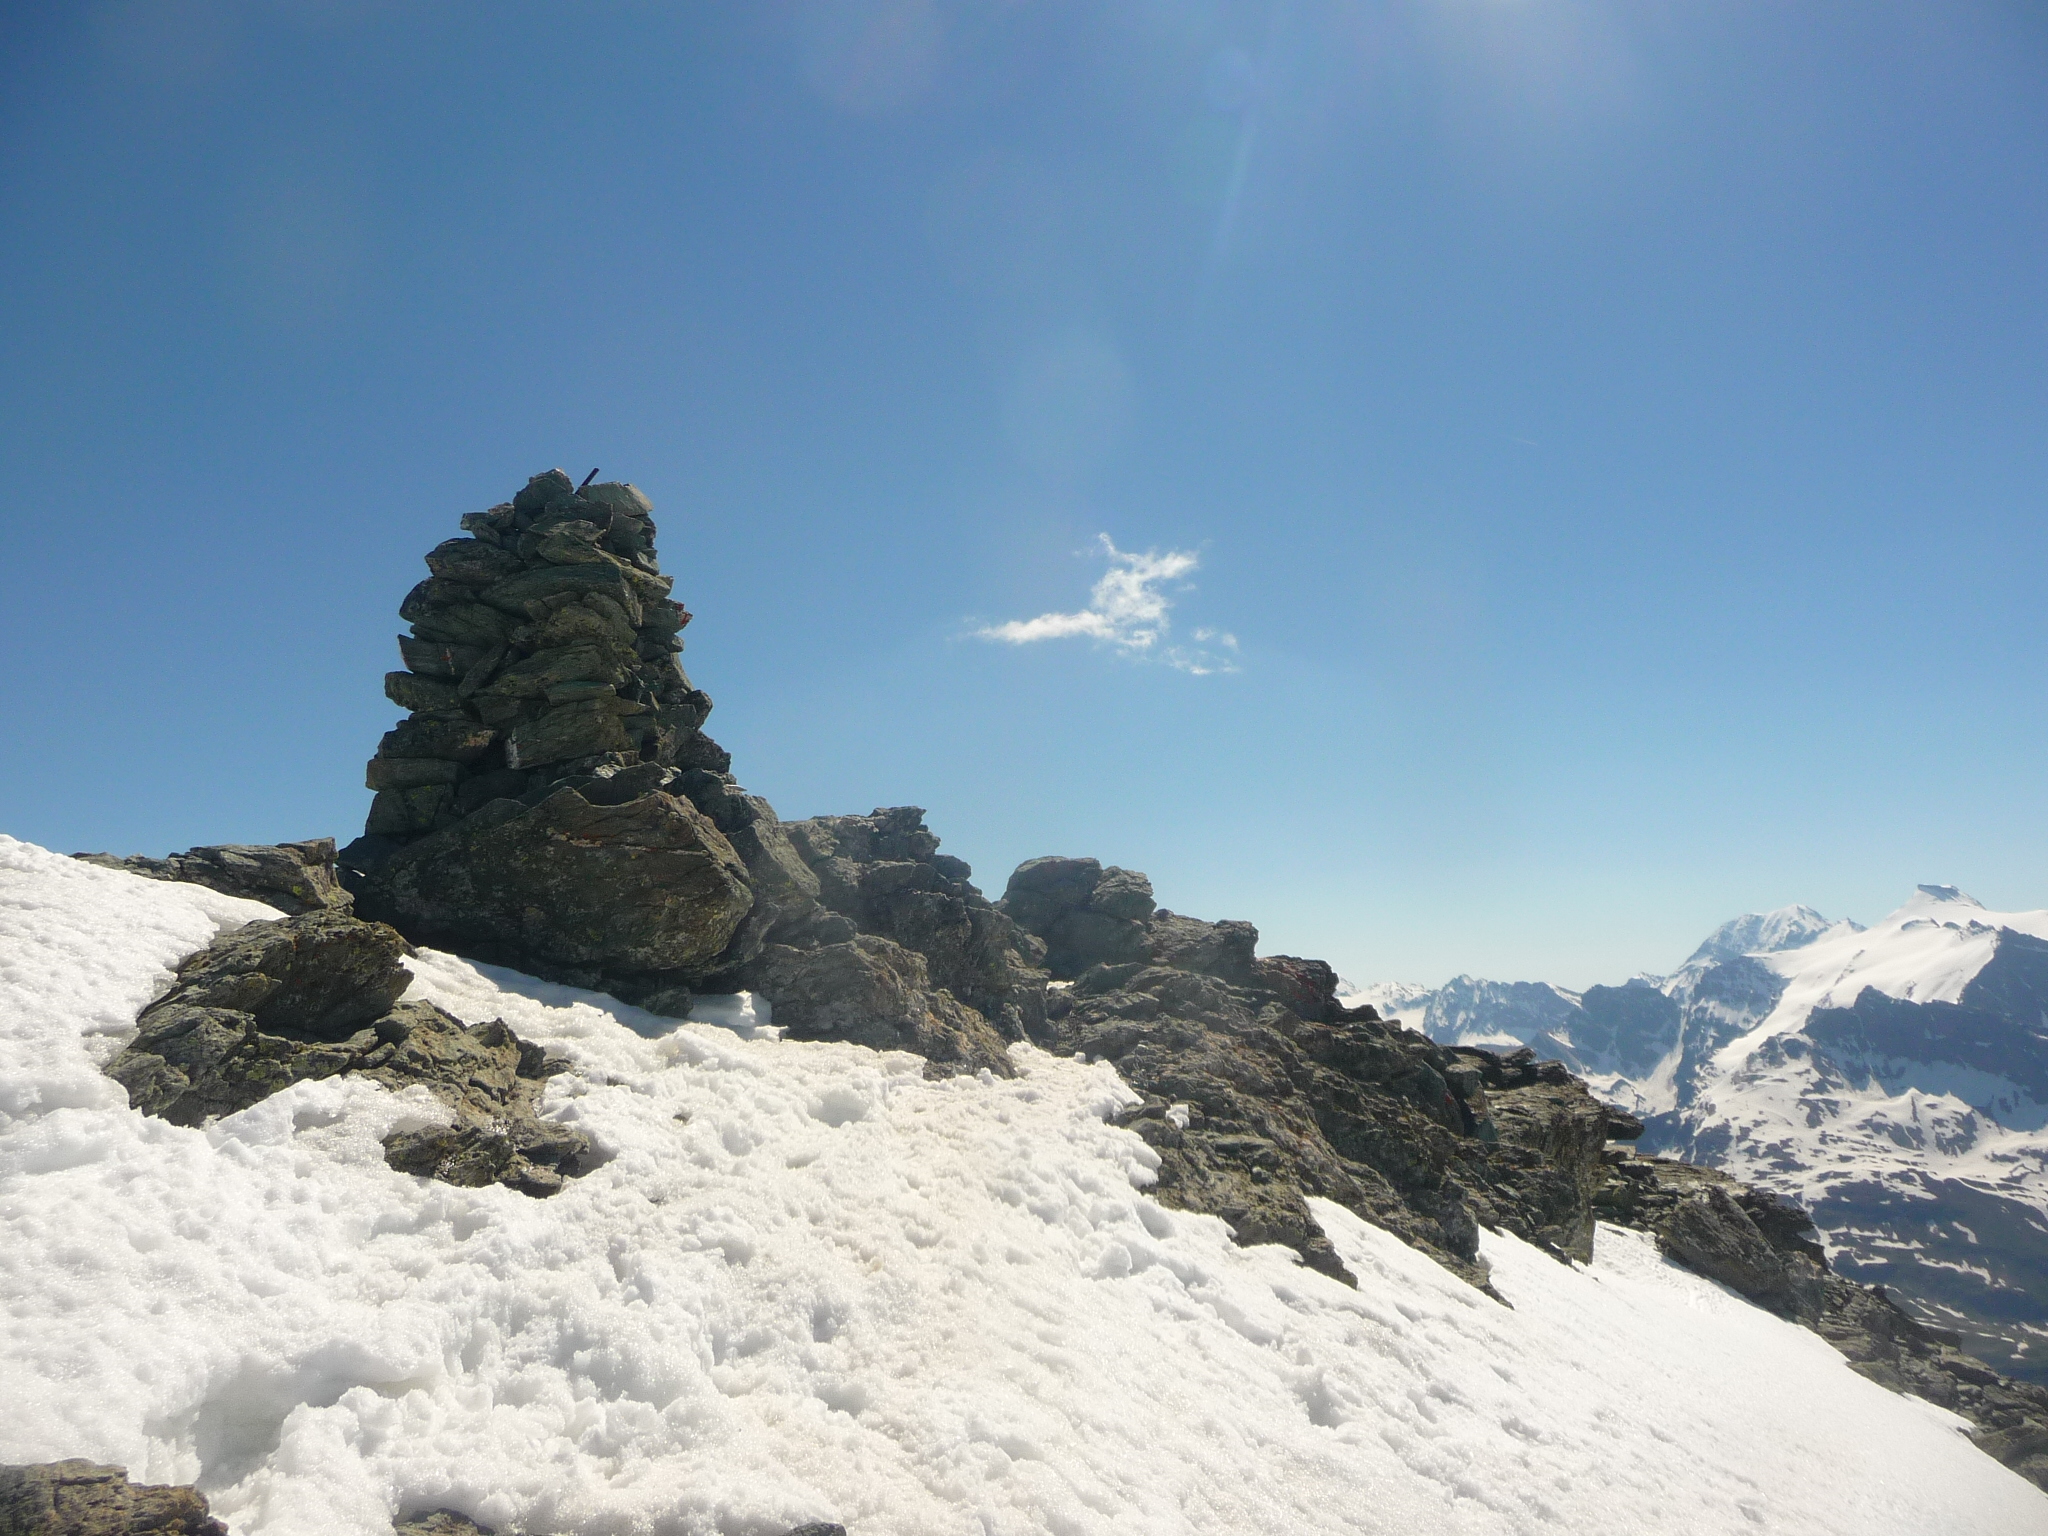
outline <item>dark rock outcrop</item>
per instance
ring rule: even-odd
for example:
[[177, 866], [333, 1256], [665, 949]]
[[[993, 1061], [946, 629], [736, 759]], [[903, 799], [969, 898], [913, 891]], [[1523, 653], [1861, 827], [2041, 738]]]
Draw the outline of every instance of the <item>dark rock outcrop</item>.
[[830, 816], [783, 824], [787, 842], [811, 879], [820, 916], [816, 931], [824, 939], [843, 921], [854, 931], [889, 941], [922, 957], [931, 984], [981, 1015], [1001, 1037], [1012, 1040], [1045, 1038], [1046, 973], [1039, 964], [1041, 945], [972, 885], [970, 865], [938, 852], [940, 840], [927, 829], [920, 807], [879, 808], [865, 816]]
[[207, 1499], [189, 1486], [131, 1484], [123, 1468], [72, 1459], [43, 1464], [0, 1466], [0, 1536], [200, 1536], [228, 1536], [227, 1527], [210, 1516]]
[[1223, 1217], [1242, 1242], [1284, 1242], [1312, 1266], [1341, 1277], [1344, 1269], [1309, 1211], [1311, 1195], [1338, 1201], [1482, 1285], [1479, 1227], [1507, 1229], [1562, 1256], [1588, 1257], [1593, 1233], [1589, 1196], [1599, 1184], [1609, 1113], [1557, 1064], [1470, 1050], [1449, 1051], [1364, 1009], [1347, 1012], [1336, 1003], [1336, 974], [1322, 961], [1256, 954], [1257, 930], [1247, 922], [1208, 922], [1154, 908], [1146, 877], [1085, 859], [1044, 858], [1021, 865], [1007, 889], [1001, 912], [1043, 945], [1048, 968], [1073, 978], [1050, 993], [1048, 1038], [1053, 1050], [1111, 1061], [1146, 1101], [1123, 1117], [1162, 1157], [1155, 1193], [1166, 1203]]
[[1782, 1316], [1808, 1323], [1820, 1314], [1825, 1297], [1821, 1268], [1805, 1255], [1789, 1254], [1773, 1246], [1742, 1205], [1723, 1187], [1710, 1185], [1676, 1203], [1657, 1230], [1659, 1248], [1699, 1274], [1718, 1281]]
[[1045, 964], [1055, 978], [1072, 981], [1095, 964], [1132, 964], [1150, 957], [1145, 922], [1154, 909], [1150, 884], [1146, 877], [1113, 866], [1106, 870], [1095, 859], [1048, 856], [1027, 861], [1012, 873], [1001, 904], [1003, 912], [1045, 944]]
[[356, 1072], [395, 1090], [422, 1085], [453, 1113], [449, 1126], [394, 1133], [384, 1144], [391, 1167], [471, 1187], [498, 1181], [533, 1196], [554, 1193], [590, 1151], [582, 1134], [540, 1118], [538, 1107], [544, 1080], [561, 1066], [496, 1020], [469, 1029], [430, 1003], [397, 1001], [412, 979], [401, 961], [412, 950], [394, 929], [331, 910], [246, 925], [184, 960], [173, 989], [141, 1011], [137, 1036], [107, 1068], [137, 1110], [188, 1126], [245, 1109], [294, 1082]]
[[334, 839], [324, 838], [276, 845], [226, 845], [195, 848], [160, 859], [140, 855], [120, 857], [104, 853], [81, 853], [73, 856], [82, 861], [155, 879], [195, 883], [231, 895], [263, 902], [287, 913], [332, 909], [346, 911], [353, 901], [338, 877]]
[[882, 1050], [906, 1050], [923, 1057], [941, 1072], [989, 1070], [1005, 1077], [1013, 1074], [1005, 1043], [980, 1013], [958, 1002], [949, 991], [932, 986], [923, 956], [891, 941], [859, 933], [847, 941], [808, 949], [771, 944], [748, 969], [750, 984], [771, 1000], [775, 1018], [790, 1039], [840, 1039]]
[[454, 1509], [440, 1508], [422, 1512], [394, 1522], [394, 1536], [497, 1536], [496, 1528], [483, 1525]]
[[410, 975], [401, 961], [412, 949], [394, 929], [334, 912], [318, 912], [249, 924], [224, 934], [180, 963], [175, 987], [143, 1011], [139, 1021], [148, 1029], [150, 1020], [181, 1010], [234, 1011], [247, 1014], [255, 1028], [312, 1042], [343, 1040], [387, 1011], [410, 985]]
[[1606, 1154], [1607, 1176], [1593, 1199], [1599, 1219], [1652, 1232], [1665, 1255], [1823, 1336], [1862, 1374], [1895, 1391], [1922, 1397], [1971, 1420], [1979, 1447], [2044, 1489], [2048, 1489], [2048, 1389], [2001, 1375], [1958, 1348], [1958, 1335], [1917, 1323], [1880, 1287], [1865, 1286], [1832, 1272], [1812, 1220], [1805, 1212], [1766, 1191], [1747, 1186], [1712, 1168], [1611, 1149]]

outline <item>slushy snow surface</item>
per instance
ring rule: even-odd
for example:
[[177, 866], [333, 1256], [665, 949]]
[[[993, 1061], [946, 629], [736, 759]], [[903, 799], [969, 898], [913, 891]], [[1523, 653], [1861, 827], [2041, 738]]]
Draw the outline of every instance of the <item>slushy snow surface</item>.
[[424, 953], [413, 992], [471, 1021], [498, 1016], [576, 1064], [549, 1085], [549, 1111], [589, 1132], [607, 1160], [554, 1199], [454, 1188], [387, 1169], [378, 1138], [430, 1109], [365, 1082], [304, 1083], [201, 1130], [135, 1115], [101, 1071], [180, 956], [269, 908], [90, 866], [0, 837], [0, 1462], [89, 1456], [151, 1481], [197, 1481], [238, 1536], [388, 1532], [392, 1514], [450, 1505], [503, 1529], [761, 1536], [815, 1518], [869, 1533], [1534, 1532], [2030, 1533], [2048, 1531], [2048, 1498], [1971, 1447], [1953, 1416], [1864, 1382], [1819, 1340], [1662, 1261], [1642, 1237], [1605, 1228], [1591, 1268], [1567, 1268], [1504, 1236], [1486, 1240], [1506, 1309], [1335, 1205], [1316, 1212], [1360, 1283], [1355, 1291], [1148, 1197], [1153, 1153], [1103, 1117], [1133, 1096], [1110, 1069], [1018, 1048], [1019, 1079], [924, 1082], [915, 1058], [775, 1039], [732, 1002], [721, 1024], [661, 1021], [603, 999]]

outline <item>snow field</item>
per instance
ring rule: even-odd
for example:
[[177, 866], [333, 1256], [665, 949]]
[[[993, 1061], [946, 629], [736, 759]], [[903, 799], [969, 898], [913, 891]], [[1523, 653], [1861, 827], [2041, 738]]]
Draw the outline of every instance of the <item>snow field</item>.
[[1509, 1311], [1334, 1205], [1317, 1209], [1360, 1289], [1305, 1271], [1284, 1249], [1236, 1249], [1219, 1220], [1165, 1210], [1145, 1193], [1154, 1154], [1103, 1117], [1132, 1096], [1113, 1071], [1018, 1048], [1019, 1079], [924, 1082], [916, 1058], [774, 1039], [740, 999], [714, 1005], [722, 1022], [674, 1025], [595, 996], [425, 953], [412, 991], [471, 1021], [497, 1016], [576, 1064], [549, 1086], [549, 1110], [588, 1132], [607, 1160], [553, 1200], [449, 1187], [388, 1170], [380, 1137], [438, 1112], [425, 1097], [345, 1080], [301, 1085], [202, 1130], [136, 1116], [99, 1071], [180, 956], [266, 907], [88, 866], [0, 838], [0, 1462], [87, 1455], [151, 1480], [198, 1481], [238, 1536], [388, 1532], [391, 1515], [446, 1503], [510, 1530], [764, 1536], [810, 1518], [879, 1533], [1458, 1532], [2042, 1532], [2048, 1498], [1967, 1445], [1950, 1416], [1865, 1383], [1818, 1340], [1667, 1264], [1635, 1235], [1604, 1230], [1594, 1267], [1570, 1270], [1504, 1236], [1486, 1244]]

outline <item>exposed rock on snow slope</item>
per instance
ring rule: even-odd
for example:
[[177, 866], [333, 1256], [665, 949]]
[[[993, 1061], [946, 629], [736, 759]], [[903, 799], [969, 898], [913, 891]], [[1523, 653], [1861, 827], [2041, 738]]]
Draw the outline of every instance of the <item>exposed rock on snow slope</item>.
[[131, 1107], [182, 1125], [198, 1125], [248, 1109], [293, 1083], [359, 1074], [401, 1094], [422, 1089], [420, 1124], [395, 1129], [385, 1141], [391, 1166], [468, 1186], [498, 1181], [537, 1197], [557, 1192], [591, 1149], [578, 1132], [543, 1120], [535, 1111], [545, 1078], [564, 1066], [495, 1020], [469, 1029], [430, 1003], [400, 1000], [413, 980], [403, 961], [414, 953], [395, 930], [326, 908], [279, 919], [251, 922], [181, 961], [174, 985], [139, 1014], [137, 1035], [105, 1070], [126, 1089]]
[[689, 616], [658, 567], [651, 502], [624, 482], [577, 485], [559, 468], [534, 476], [512, 500], [460, 520], [469, 537], [445, 540], [425, 556], [429, 573], [398, 609], [414, 632], [398, 641], [407, 670], [386, 675], [386, 695], [411, 713], [383, 738], [365, 776], [375, 794], [363, 834], [340, 853], [363, 915], [389, 922], [412, 939], [612, 994], [671, 1017], [686, 1015], [693, 991], [759, 990], [775, 997], [793, 1031], [914, 1049], [942, 1072], [1010, 1071], [1005, 1040], [1025, 1038], [1043, 1016], [1044, 975], [1013, 944], [1010, 928], [909, 808], [788, 825], [730, 774], [731, 756], [701, 729], [713, 706], [678, 664]]
[[1234, 1246], [1217, 1219], [1168, 1210], [1146, 1193], [1161, 1156], [1108, 1118], [1137, 1100], [1112, 1069], [1012, 1046], [1018, 1076], [925, 1079], [918, 1058], [774, 1038], [728, 1003], [735, 1029], [677, 1021], [430, 952], [415, 958], [412, 993], [473, 1024], [496, 1016], [573, 1064], [548, 1082], [542, 1112], [590, 1137], [604, 1161], [549, 1201], [413, 1178], [386, 1166], [379, 1139], [405, 1110], [385, 1086], [347, 1078], [303, 1082], [203, 1128], [135, 1114], [102, 1071], [178, 958], [265, 909], [187, 885], [145, 881], [0, 841], [0, 1372], [9, 1384], [0, 1461], [90, 1457], [147, 1482], [196, 1482], [236, 1534], [389, 1532], [393, 1516], [448, 1506], [504, 1530], [768, 1533], [831, 1517], [855, 1532], [1560, 1532], [1612, 1527], [1689, 1532], [2038, 1532], [2048, 1498], [1971, 1447], [1951, 1416], [1863, 1381], [1823, 1341], [1662, 1260], [1647, 1238], [1607, 1229], [1590, 1268], [1565, 1266], [1506, 1235], [1480, 1240], [1507, 1309], [1332, 1202], [1312, 1208], [1357, 1288], [1306, 1269], [1285, 1248]]
[[1795, 1199], [1812, 1212], [1841, 1271], [1889, 1287], [1926, 1323], [1959, 1331], [1967, 1348], [2018, 1377], [2048, 1379], [2048, 911], [1995, 914], [1951, 886], [1923, 886], [1904, 906], [1867, 930], [1799, 907], [1740, 918], [1715, 931], [1676, 974], [1590, 991], [1540, 1022], [1512, 1002], [1538, 987], [1461, 981], [1411, 1004], [1435, 1037], [1529, 1038], [1564, 1058], [1601, 1093], [1645, 1116], [1643, 1146], [1715, 1165]]

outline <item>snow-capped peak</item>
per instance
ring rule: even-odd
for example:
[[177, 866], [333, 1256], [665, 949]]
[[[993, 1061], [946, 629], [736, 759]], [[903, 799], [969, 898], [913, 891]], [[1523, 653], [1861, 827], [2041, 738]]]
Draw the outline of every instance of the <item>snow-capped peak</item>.
[[1804, 942], [1795, 953], [1772, 953], [1765, 962], [1786, 980], [1785, 990], [1768, 1018], [1718, 1052], [1723, 1069], [1733, 1070], [1766, 1039], [1801, 1027], [1815, 1007], [1851, 1007], [1865, 987], [1907, 1002], [1958, 1002], [1964, 989], [1996, 952], [1999, 929], [2008, 929], [2048, 939], [2048, 911], [1993, 913], [1954, 886], [1923, 885], [1901, 906], [1866, 930], [1845, 923]]
[[1899, 913], [1922, 912], [1937, 908], [1959, 908], [1983, 911], [1982, 903], [1953, 885], [1923, 883], [1916, 886], [1916, 894], [1899, 909]]
[[1859, 932], [1861, 926], [1847, 920], [1832, 922], [1816, 910], [1804, 905], [1790, 905], [1765, 913], [1748, 913], [1722, 924], [1706, 938], [1685, 963], [1689, 966], [1706, 962], [1731, 960], [1746, 954], [1772, 953], [1801, 948], [1836, 930]]

